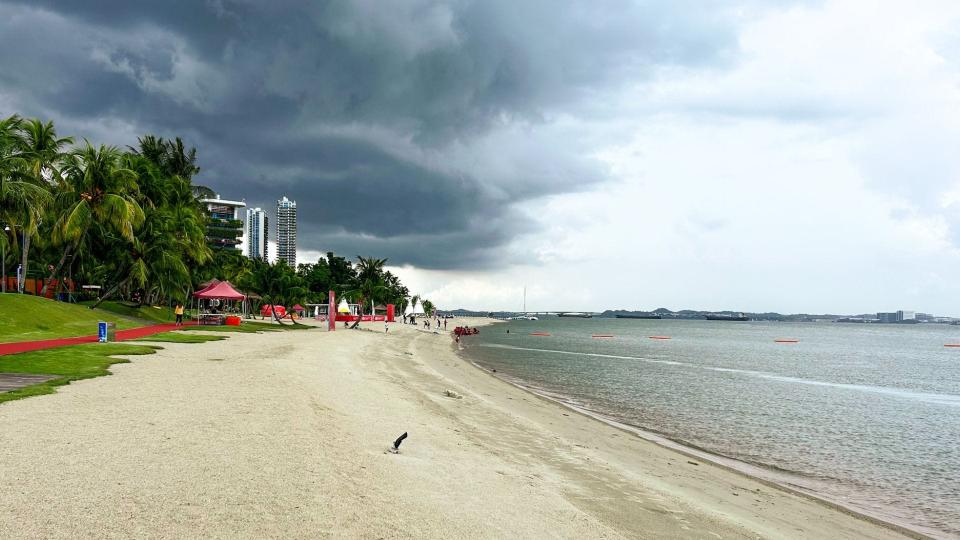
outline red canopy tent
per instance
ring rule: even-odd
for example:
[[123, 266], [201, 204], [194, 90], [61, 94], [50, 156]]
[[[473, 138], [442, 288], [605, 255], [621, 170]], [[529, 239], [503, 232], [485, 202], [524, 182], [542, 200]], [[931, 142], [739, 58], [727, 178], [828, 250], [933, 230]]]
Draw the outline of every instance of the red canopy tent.
[[198, 292], [209, 289], [216, 285], [221, 281], [215, 278], [208, 281], [200, 283], [200, 288], [195, 292]]
[[[235, 290], [229, 282], [223, 281], [218, 281], [194, 293], [193, 296], [198, 300], [198, 307], [203, 300], [207, 300], [209, 308], [211, 300], [220, 300], [243, 301], [247, 298], [245, 295]], [[197, 318], [200, 323], [217, 321], [216, 322], [221, 324], [224, 320], [223, 313], [219, 313], [213, 310], [205, 312], [198, 309], [197, 314]], [[236, 317], [236, 324], [239, 324], [239, 317]], [[244, 307], [241, 311], [245, 311]]]
[[218, 299], [239, 300], [243, 300], [247, 297], [233, 288], [229, 282], [224, 281], [215, 283], [208, 287], [194, 293], [194, 297], [202, 299]]

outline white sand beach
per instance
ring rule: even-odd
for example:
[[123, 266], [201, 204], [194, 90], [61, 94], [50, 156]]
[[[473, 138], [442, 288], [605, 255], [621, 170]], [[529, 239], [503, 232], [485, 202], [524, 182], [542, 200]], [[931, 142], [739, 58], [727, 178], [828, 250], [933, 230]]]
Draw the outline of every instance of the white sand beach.
[[[394, 323], [387, 335], [380, 323], [364, 331], [321, 331], [231, 335], [227, 340], [196, 345], [162, 343], [164, 350], [112, 367], [114, 375], [70, 384], [55, 394], [0, 404], [0, 538], [262, 538], [895, 538], [901, 533], [698, 459], [691, 458], [518, 389], [470, 365], [455, 354], [449, 337]], [[393, 439], [405, 431], [410, 433], [397, 455], [385, 452]]]

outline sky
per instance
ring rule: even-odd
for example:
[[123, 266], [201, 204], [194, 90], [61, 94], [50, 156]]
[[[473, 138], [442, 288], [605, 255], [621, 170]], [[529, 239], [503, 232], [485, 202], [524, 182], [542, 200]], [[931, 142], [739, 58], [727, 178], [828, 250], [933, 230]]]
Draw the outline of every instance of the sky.
[[851, 313], [906, 309], [960, 316], [960, 3], [953, 1], [894, 1], [414, 0], [173, 0], [161, 3], [120, 0], [0, 0], [0, 35], [7, 46], [0, 48], [0, 113], [54, 119], [61, 133], [101, 143], [132, 146], [140, 135], [179, 136], [198, 149], [201, 172], [195, 180], [228, 198], [271, 209], [284, 194], [299, 203], [299, 262], [315, 261], [323, 252], [384, 258], [409, 287], [443, 308], [520, 310], [525, 286], [529, 310], [679, 309]]

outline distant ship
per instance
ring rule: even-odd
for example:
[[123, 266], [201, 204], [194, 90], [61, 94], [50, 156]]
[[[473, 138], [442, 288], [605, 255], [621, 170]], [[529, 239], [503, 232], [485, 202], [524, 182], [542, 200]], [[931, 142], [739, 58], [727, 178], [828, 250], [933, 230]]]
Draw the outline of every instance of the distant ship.
[[616, 314], [614, 318], [623, 319], [662, 319], [662, 316], [660, 314], [652, 313], [646, 314]]
[[721, 321], [748, 321], [751, 319], [742, 313], [735, 314], [737, 315], [729, 314], [709, 314], [705, 315], [706, 320]]
[[584, 318], [592, 318], [594, 314], [586, 313], [558, 313], [558, 317]]

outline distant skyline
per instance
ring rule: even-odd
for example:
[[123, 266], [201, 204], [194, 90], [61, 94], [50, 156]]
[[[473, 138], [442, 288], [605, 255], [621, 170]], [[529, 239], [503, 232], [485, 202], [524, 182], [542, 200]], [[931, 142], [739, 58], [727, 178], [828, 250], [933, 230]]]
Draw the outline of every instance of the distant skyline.
[[428, 0], [293, 0], [277, 4], [224, 0], [133, 3], [116, 0], [0, 0], [0, 34], [18, 46], [0, 48], [0, 116], [15, 113], [55, 120], [61, 133], [101, 143], [132, 145], [140, 135], [179, 136], [197, 149], [201, 172], [195, 180], [230, 198], [245, 198], [249, 207], [273, 208], [281, 194], [299, 202], [297, 262], [313, 262], [321, 253], [386, 257], [403, 282], [444, 308], [520, 310], [524, 284], [530, 310], [693, 309], [857, 314], [902, 309], [960, 316], [960, 117], [960, 3], [952, 1], [789, 0], [740, 2]]

